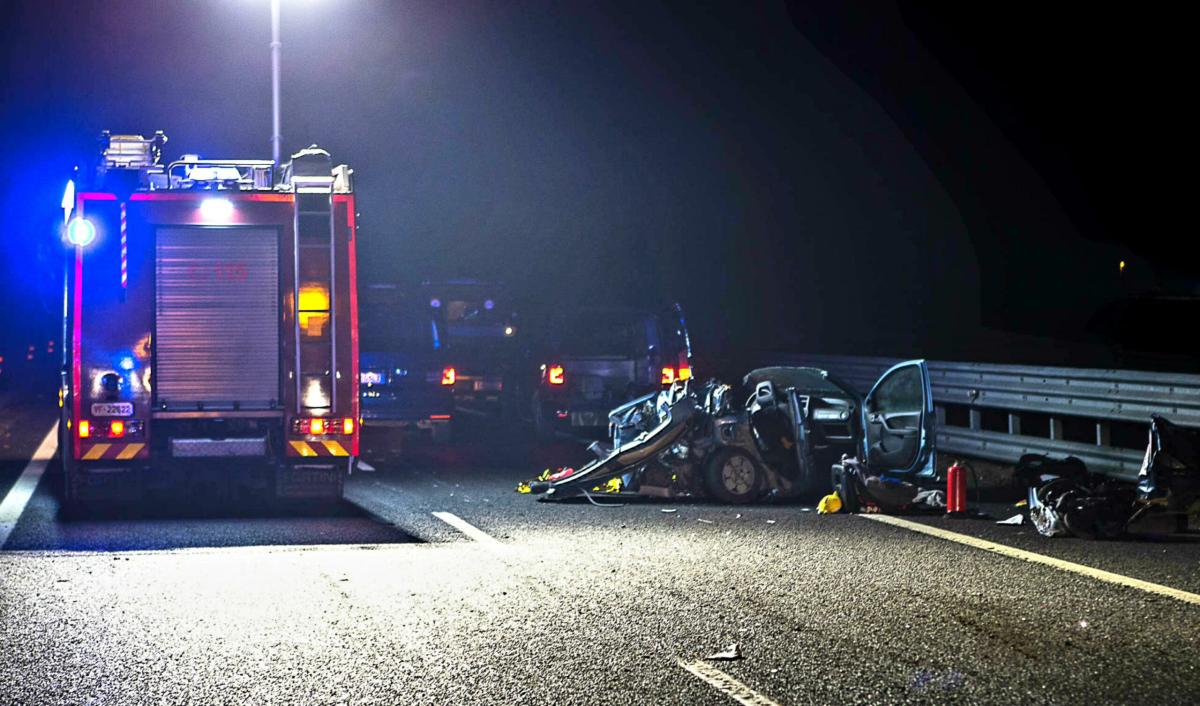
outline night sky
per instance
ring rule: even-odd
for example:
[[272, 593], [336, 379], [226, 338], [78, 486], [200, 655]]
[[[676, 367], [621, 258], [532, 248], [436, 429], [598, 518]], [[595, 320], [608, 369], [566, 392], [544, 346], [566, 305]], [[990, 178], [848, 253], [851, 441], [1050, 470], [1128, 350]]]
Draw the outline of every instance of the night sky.
[[[1192, 251], [1166, 239], [1190, 238], [1194, 227], [1176, 223], [1184, 187], [1161, 167], [1182, 149], [1179, 68], [1168, 17], [1090, 14], [1010, 3], [935, 12], [899, 3], [743, 4], [700, 9], [693, 3], [403, 2], [285, 0], [283, 22], [283, 128], [285, 152], [317, 142], [355, 170], [362, 229], [361, 269], [367, 279], [409, 282], [452, 275], [505, 280], [527, 317], [577, 302], [656, 306], [677, 299], [686, 304], [698, 346], [719, 355], [751, 348], [1071, 364], [1194, 367], [1175, 334], [1148, 344], [1141, 312], [1165, 297], [1186, 316], [1196, 293]], [[0, 204], [4, 219], [4, 342], [56, 326], [59, 199], [69, 168], [88, 155], [100, 130], [168, 134], [167, 159], [189, 151], [207, 157], [270, 156], [269, 12], [267, 0], [206, 1], [6, 1], [1, 23]]]

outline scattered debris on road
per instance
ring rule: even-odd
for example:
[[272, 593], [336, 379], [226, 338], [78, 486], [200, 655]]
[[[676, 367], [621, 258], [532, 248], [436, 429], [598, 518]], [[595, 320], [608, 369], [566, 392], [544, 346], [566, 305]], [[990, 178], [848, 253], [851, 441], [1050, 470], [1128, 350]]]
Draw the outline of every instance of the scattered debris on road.
[[843, 506], [841, 499], [837, 493], [831, 493], [821, 498], [817, 507], [818, 514], [834, 514], [840, 511]]
[[1003, 525], [1019, 526], [1024, 524], [1025, 516], [1022, 514], [1017, 514], [1006, 519], [997, 521], [996, 524]]
[[742, 658], [742, 654], [739, 643], [731, 643], [721, 651], [709, 655], [705, 658], [709, 660], [726, 661], [738, 660]]

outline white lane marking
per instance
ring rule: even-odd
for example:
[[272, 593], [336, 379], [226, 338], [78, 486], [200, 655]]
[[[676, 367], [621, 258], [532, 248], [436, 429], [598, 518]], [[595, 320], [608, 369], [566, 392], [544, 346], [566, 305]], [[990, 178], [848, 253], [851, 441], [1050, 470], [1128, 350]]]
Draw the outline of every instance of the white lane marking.
[[0, 548], [3, 547], [24, 511], [29, 501], [35, 492], [48, 463], [52, 459], [57, 448], [57, 440], [58, 422], [56, 422], [37, 448], [30, 462], [0, 504]]
[[498, 540], [472, 525], [456, 515], [448, 512], [432, 512], [433, 516], [450, 525], [470, 538], [495, 550], [506, 551], [510, 548]]
[[1049, 566], [1061, 570], [1075, 573], [1095, 579], [1160, 595], [1200, 606], [1200, 594], [1193, 593], [1068, 561], [1051, 557], [930, 526], [897, 517], [879, 514], [861, 514], [860, 517], [895, 526], [1013, 558]]
[[758, 692], [721, 670], [702, 660], [696, 660], [689, 663], [679, 658], [678, 663], [681, 667], [735, 701], [748, 706], [780, 706], [779, 703]]

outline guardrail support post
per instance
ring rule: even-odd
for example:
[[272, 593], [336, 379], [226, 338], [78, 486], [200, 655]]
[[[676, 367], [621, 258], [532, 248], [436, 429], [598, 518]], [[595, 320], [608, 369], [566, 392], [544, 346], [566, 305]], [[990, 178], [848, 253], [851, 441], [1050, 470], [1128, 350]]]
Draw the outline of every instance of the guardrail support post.
[[972, 407], [969, 411], [969, 428], [972, 430], [980, 430], [982, 427], [982, 415], [981, 411]]
[[1061, 441], [1063, 437], [1063, 425], [1061, 419], [1052, 416], [1049, 421], [1049, 431], [1050, 439], [1056, 441]]
[[1096, 424], [1096, 446], [1111, 446], [1111, 430], [1108, 422], [1098, 421]]
[[1021, 420], [1019, 414], [1010, 412], [1007, 416], [1008, 424], [1008, 433], [1011, 435], [1021, 435]]
[[938, 428], [943, 428], [946, 424], [946, 411], [944, 405], [935, 405], [934, 409], [935, 411], [935, 417]]

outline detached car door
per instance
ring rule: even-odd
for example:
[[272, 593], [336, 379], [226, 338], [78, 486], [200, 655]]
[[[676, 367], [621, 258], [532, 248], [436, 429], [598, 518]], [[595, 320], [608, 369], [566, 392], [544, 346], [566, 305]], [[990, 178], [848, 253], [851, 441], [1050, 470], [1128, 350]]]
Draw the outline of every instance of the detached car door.
[[934, 476], [934, 454], [936, 425], [929, 372], [924, 360], [915, 360], [901, 363], [891, 368], [879, 379], [865, 398], [862, 407], [862, 455], [873, 473], [887, 473], [926, 477]]

